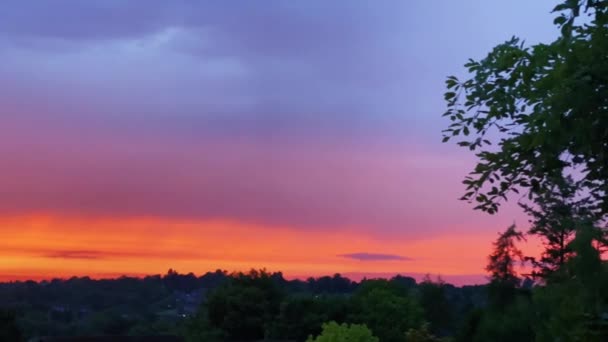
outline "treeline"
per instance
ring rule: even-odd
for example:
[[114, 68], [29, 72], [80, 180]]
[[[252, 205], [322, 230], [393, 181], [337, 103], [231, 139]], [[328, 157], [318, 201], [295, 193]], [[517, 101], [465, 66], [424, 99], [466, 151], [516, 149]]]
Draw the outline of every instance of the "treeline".
[[187, 337], [191, 340], [257, 340], [265, 338], [300, 341], [319, 333], [323, 323], [329, 322], [365, 324], [384, 340], [390, 341], [403, 336], [410, 329], [422, 328], [427, 321], [429, 330], [441, 337], [453, 334], [466, 316], [487, 303], [485, 286], [473, 286], [457, 287], [429, 278], [419, 284], [411, 277], [397, 276], [389, 280], [366, 280], [355, 282], [339, 275], [301, 280], [286, 280], [281, 273], [252, 270], [248, 273], [229, 273], [219, 270], [198, 277], [192, 274], [181, 274], [169, 269], [168, 274], [138, 278], [123, 277], [118, 279], [94, 280], [86, 277], [38, 282], [29, 281], [0, 284], [0, 303], [6, 314], [3, 318], [4, 331], [20, 331], [22, 338], [46, 336], [143, 335], [175, 335]]
[[288, 291], [277, 281], [276, 274], [270, 274], [263, 271], [252, 271], [246, 274], [239, 273], [231, 276], [229, 281], [211, 293], [196, 316], [186, 324], [185, 334], [193, 341], [255, 341], [259, 340], [304, 341], [310, 336], [318, 336], [324, 323], [353, 324], [369, 329], [380, 341], [405, 341], [407, 334], [420, 334], [435, 339], [456, 334], [469, 315], [485, 305], [485, 286], [472, 286], [459, 288], [443, 283], [440, 279], [434, 281], [429, 278], [418, 284], [412, 278], [398, 276], [391, 279], [365, 280], [342, 287], [350, 291], [336, 292], [330, 282], [348, 284], [349, 280], [336, 276], [326, 279], [329, 286], [324, 288], [306, 287], [307, 282], [299, 282], [306, 291]]

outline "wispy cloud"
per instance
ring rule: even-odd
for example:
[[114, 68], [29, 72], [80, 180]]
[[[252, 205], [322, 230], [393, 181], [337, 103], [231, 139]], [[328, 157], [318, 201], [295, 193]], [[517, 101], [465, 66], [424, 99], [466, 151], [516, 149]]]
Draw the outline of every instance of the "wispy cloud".
[[90, 250], [61, 250], [59, 251], [55, 251], [45, 254], [45, 257], [50, 258], [73, 259], [102, 259], [106, 257], [105, 253], [100, 251]]
[[399, 255], [389, 254], [371, 253], [363, 252], [354, 253], [342, 254], [337, 256], [358, 260], [363, 261], [381, 261], [400, 260], [404, 261], [409, 260], [414, 260], [411, 258]]

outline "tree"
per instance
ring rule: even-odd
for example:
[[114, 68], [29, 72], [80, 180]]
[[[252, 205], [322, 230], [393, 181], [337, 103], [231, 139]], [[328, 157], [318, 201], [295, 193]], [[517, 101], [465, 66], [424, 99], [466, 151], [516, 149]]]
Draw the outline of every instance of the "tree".
[[211, 329], [220, 331], [224, 340], [253, 341], [263, 339], [267, 333], [268, 325], [276, 316], [279, 312], [281, 302], [283, 298], [283, 293], [275, 278], [264, 270], [253, 270], [246, 274], [240, 273], [234, 274], [230, 280], [211, 294], [202, 310], [207, 316], [199, 318], [199, 322], [208, 322]]
[[354, 287], [354, 283], [350, 279], [343, 277], [339, 274], [334, 274], [334, 277], [326, 276], [320, 277], [315, 279], [311, 277], [307, 280], [308, 286], [311, 291], [315, 293], [348, 293], [353, 291]]
[[578, 223], [586, 221], [596, 223], [600, 217], [590, 208], [591, 204], [588, 197], [582, 196], [577, 196], [577, 190], [574, 182], [571, 177], [565, 177], [534, 199], [535, 205], [521, 204], [524, 210], [531, 218], [531, 227], [528, 233], [540, 237], [544, 245], [544, 250], [539, 260], [529, 257], [536, 269], [532, 274], [546, 281], [558, 281], [560, 277], [569, 276], [564, 273], [564, 266], [574, 255], [571, 243], [574, 237]]
[[318, 337], [314, 338], [311, 335], [306, 342], [377, 342], [381, 341], [377, 337], [373, 336], [372, 331], [364, 325], [353, 324], [349, 325], [345, 323], [340, 325], [333, 321], [322, 325], [322, 332]]
[[442, 342], [447, 340], [439, 338], [432, 334], [429, 330], [429, 324], [423, 324], [421, 328], [417, 329], [412, 329], [408, 330], [405, 336], [407, 342]]
[[535, 333], [532, 324], [535, 320], [535, 309], [532, 305], [531, 301], [525, 296], [516, 296], [502, 307], [491, 306], [485, 309], [477, 325], [472, 333], [472, 338], [461, 340], [459, 341], [476, 342], [484, 342], [488, 341], [499, 342], [526, 341], [535, 341]]
[[521, 261], [524, 259], [523, 253], [517, 248], [516, 243], [524, 240], [523, 234], [517, 231], [515, 225], [512, 225], [504, 232], [500, 234], [498, 238], [493, 244], [494, 250], [489, 257], [489, 262], [485, 269], [491, 274], [490, 279], [493, 282], [515, 287], [519, 285], [520, 280], [514, 269], [514, 265], [518, 260]]
[[[511, 193], [525, 189], [530, 199], [543, 193], [553, 181], [576, 169], [581, 176], [575, 185], [585, 191], [594, 201], [595, 208], [603, 214], [608, 212], [608, 0], [564, 0], [553, 9], [560, 15], [554, 21], [561, 29], [561, 35], [552, 43], [527, 46], [515, 37], [497, 46], [481, 61], [470, 60], [465, 65], [472, 76], [462, 81], [453, 76], [447, 77], [445, 98], [448, 108], [444, 115], [453, 122], [444, 131], [444, 142], [456, 137], [462, 137], [458, 144], [475, 152], [481, 161], [464, 181], [467, 190], [461, 199], [478, 202], [476, 208], [492, 213], [497, 211], [500, 203]], [[582, 14], [587, 14], [591, 20], [580, 20]]]
[[565, 265], [570, 276], [558, 282], [550, 283], [546, 287], [536, 289], [534, 297], [536, 316], [536, 328], [538, 341], [553, 341], [557, 340], [574, 341], [608, 341], [608, 294], [604, 291], [608, 286], [608, 273], [596, 245], [605, 242], [602, 233], [588, 222], [579, 222], [576, 228], [576, 236], [570, 244], [575, 255]]
[[190, 292], [194, 290], [198, 287], [198, 280], [193, 273], [184, 274], [180, 274], [175, 270], [169, 269], [167, 273], [163, 278], [163, 282], [168, 289], [173, 291], [177, 291]]
[[445, 282], [439, 277], [435, 281], [431, 279], [427, 274], [419, 286], [419, 292], [420, 302], [424, 312], [424, 316], [429, 325], [430, 331], [435, 334], [441, 335], [445, 335], [452, 327], [454, 320], [452, 308], [447, 299]]
[[471, 311], [465, 318], [459, 329], [455, 335], [455, 342], [467, 342], [474, 341], [475, 337], [479, 330], [482, 320], [484, 316], [484, 310], [480, 309], [475, 309]]
[[493, 244], [494, 248], [488, 259], [486, 270], [490, 273], [490, 282], [488, 289], [489, 305], [482, 310], [474, 311], [464, 323], [463, 327], [456, 336], [458, 341], [472, 341], [479, 342], [486, 341], [507, 342], [516, 340], [523, 341], [534, 341], [534, 332], [531, 325], [531, 315], [533, 311], [530, 298], [529, 292], [519, 288], [520, 279], [515, 271], [515, 264], [524, 260], [523, 253], [517, 248], [516, 243], [524, 240], [523, 234], [517, 231], [514, 224], [502, 232]]
[[524, 258], [523, 254], [514, 243], [524, 240], [523, 234], [517, 231], [514, 224], [504, 232], [500, 234], [498, 238], [493, 244], [494, 250], [488, 258], [489, 262], [486, 269], [490, 274], [490, 282], [489, 291], [490, 299], [496, 307], [502, 307], [514, 299], [515, 291], [520, 283], [520, 279], [515, 271], [514, 266], [517, 261], [523, 262]]
[[91, 323], [95, 330], [103, 334], [116, 335], [126, 334], [134, 325], [134, 320], [129, 318], [124, 317], [116, 310], [107, 311], [95, 314], [91, 319]]
[[402, 341], [405, 333], [412, 328], [417, 328], [422, 325], [424, 318], [423, 310], [419, 303], [413, 298], [409, 296], [397, 285], [385, 280], [375, 280], [373, 281], [367, 281], [358, 289], [353, 298], [353, 308], [351, 313], [348, 318], [349, 322], [364, 324], [369, 327], [380, 340], [388, 342], [398, 341]]
[[358, 296], [362, 296], [367, 294], [373, 291], [378, 289], [385, 290], [395, 295], [400, 296], [407, 296], [409, 292], [409, 288], [401, 282], [393, 279], [389, 280], [383, 279], [365, 279], [361, 281], [361, 282], [355, 293]]
[[271, 326], [270, 333], [270, 338], [278, 340], [287, 340], [304, 341], [309, 335], [318, 335], [321, 331], [321, 327], [324, 322], [333, 321], [340, 323], [344, 322], [350, 310], [350, 306], [346, 297], [337, 295], [304, 295], [300, 294], [289, 297], [281, 304], [281, 310]]
[[24, 340], [16, 322], [15, 314], [11, 311], [4, 310], [0, 310], [0, 341], [14, 341], [16, 342]]
[[411, 277], [397, 275], [390, 279], [390, 283], [396, 284], [401, 287], [408, 290], [416, 287], [417, 284], [415, 279]]

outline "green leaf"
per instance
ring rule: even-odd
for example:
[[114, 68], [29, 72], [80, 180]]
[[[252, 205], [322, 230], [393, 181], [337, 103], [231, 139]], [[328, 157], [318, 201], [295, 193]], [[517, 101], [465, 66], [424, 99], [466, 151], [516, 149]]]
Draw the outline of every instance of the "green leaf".
[[[461, 81], [449, 75], [446, 80], [447, 90], [444, 94], [452, 121], [445, 125], [458, 124], [443, 135], [476, 136], [463, 143], [455, 140], [455, 143], [473, 150], [480, 160], [464, 186], [475, 191], [475, 198], [493, 180], [498, 190], [487, 190], [479, 209], [489, 212], [498, 210], [498, 202], [519, 191], [523, 194], [532, 190], [532, 199], [546, 191], [546, 180], [552, 176], [571, 172], [570, 167], [578, 165], [586, 167], [582, 176], [587, 183], [580, 183], [581, 192], [599, 196], [598, 207], [602, 215], [608, 215], [608, 196], [598, 195], [606, 192], [608, 169], [608, 147], [604, 143], [608, 138], [608, 120], [606, 116], [606, 94], [602, 85], [608, 70], [606, 27], [608, 20], [608, 0], [559, 0], [553, 10], [557, 12], [551, 20], [560, 26], [562, 34], [555, 40], [526, 47], [523, 40], [516, 37], [496, 46], [482, 60], [469, 59], [465, 65], [471, 75]], [[589, 20], [579, 20], [575, 18], [585, 6], [589, 7]], [[567, 153], [577, 156], [565, 163], [559, 160]], [[539, 180], [540, 184], [532, 183], [532, 179]]]
[[561, 16], [555, 18], [553, 23], [560, 26], [565, 24], [568, 20], [568, 19], [565, 15], [561, 15]]
[[564, 3], [558, 5], [553, 8], [552, 12], [556, 12], [565, 10], [570, 9], [570, 6], [568, 4]]
[[446, 85], [448, 89], [454, 88], [457, 84], [458, 83], [454, 80], [449, 79], [447, 80], [446, 81]]

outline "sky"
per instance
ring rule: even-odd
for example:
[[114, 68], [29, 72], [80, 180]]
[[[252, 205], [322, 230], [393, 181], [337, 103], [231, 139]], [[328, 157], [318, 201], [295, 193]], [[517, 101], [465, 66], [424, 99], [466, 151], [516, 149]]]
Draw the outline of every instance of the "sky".
[[528, 222], [512, 200], [495, 216], [473, 211], [471, 204], [457, 200], [464, 191], [461, 181], [475, 163], [475, 156], [451, 144], [441, 144], [441, 131], [449, 124], [442, 118], [444, 82], [447, 75], [467, 76], [462, 65], [470, 58], [482, 58], [493, 46], [517, 35], [530, 44], [549, 41], [557, 35], [550, 12], [556, 1], [413, 0], [259, 1], [64, 0], [5, 1], [0, 16], [0, 280], [41, 279], [79, 275], [106, 277], [165, 273], [169, 268], [199, 274], [219, 268], [231, 271], [265, 267], [294, 278], [339, 273], [356, 277], [397, 274], [439, 274], [447, 280], [462, 284], [484, 282], [484, 266], [497, 232], [515, 222], [524, 230]]

